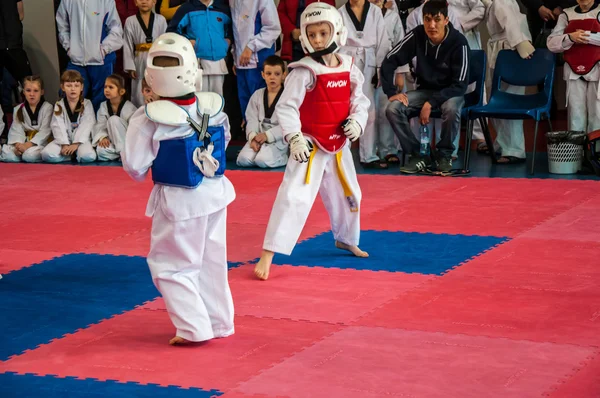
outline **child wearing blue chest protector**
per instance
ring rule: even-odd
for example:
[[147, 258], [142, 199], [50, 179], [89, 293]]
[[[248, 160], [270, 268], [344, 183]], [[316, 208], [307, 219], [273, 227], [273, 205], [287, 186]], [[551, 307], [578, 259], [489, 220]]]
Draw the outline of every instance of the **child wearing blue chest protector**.
[[154, 185], [145, 214], [152, 217], [151, 247], [147, 259], [154, 284], [163, 296], [169, 316], [176, 329], [176, 333], [169, 343], [173, 345], [201, 341], [228, 336], [234, 333], [234, 310], [227, 275], [226, 226], [227, 206], [236, 198], [233, 186], [225, 176], [225, 149], [230, 139], [228, 117], [222, 112], [223, 98], [215, 93], [198, 93], [202, 75], [198, 68], [198, 62], [189, 40], [174, 33], [160, 35], [149, 50], [145, 77], [148, 84], [161, 99], [138, 109], [130, 119], [122, 158], [124, 170], [135, 180], [143, 181], [151, 168]]

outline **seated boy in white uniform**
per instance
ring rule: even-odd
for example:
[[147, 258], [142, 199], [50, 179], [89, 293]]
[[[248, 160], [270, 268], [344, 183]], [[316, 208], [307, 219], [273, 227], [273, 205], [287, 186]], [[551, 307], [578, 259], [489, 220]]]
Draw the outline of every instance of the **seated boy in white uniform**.
[[226, 225], [227, 206], [235, 199], [234, 187], [225, 176], [225, 149], [230, 139], [229, 118], [222, 112], [223, 98], [215, 93], [195, 93], [197, 87], [201, 86], [201, 75], [193, 49], [188, 39], [173, 33], [160, 35], [149, 50], [146, 79], [152, 90], [162, 98], [137, 110], [130, 120], [122, 160], [125, 171], [135, 180], [143, 181], [151, 167], [154, 185], [145, 214], [153, 217], [150, 250], [147, 259], [154, 283], [164, 299], [169, 316], [176, 329], [176, 335], [168, 342], [172, 345], [203, 341], [234, 334], [234, 309], [227, 276]]
[[291, 254], [319, 192], [329, 215], [336, 247], [359, 257], [368, 257], [367, 253], [359, 249], [361, 193], [348, 140], [355, 142], [362, 134], [368, 118], [369, 101], [362, 91], [364, 77], [349, 55], [334, 54], [346, 42], [347, 32], [340, 14], [333, 6], [318, 2], [307, 6], [301, 17], [301, 44], [308, 55], [299, 61], [289, 65], [291, 71], [276, 111], [284, 135], [290, 146], [290, 158], [271, 213], [260, 259], [255, 268], [255, 274], [260, 279], [267, 280], [274, 253]]
[[266, 58], [263, 65], [262, 76], [268, 87], [259, 89], [251, 96], [246, 112], [246, 132], [247, 142], [240, 152], [237, 158], [237, 165], [241, 167], [250, 167], [257, 166], [261, 168], [273, 168], [285, 166], [288, 159], [288, 145], [283, 139], [281, 129], [275, 115], [275, 109], [283, 91], [283, 83], [285, 79], [286, 69], [284, 61], [275, 54]]

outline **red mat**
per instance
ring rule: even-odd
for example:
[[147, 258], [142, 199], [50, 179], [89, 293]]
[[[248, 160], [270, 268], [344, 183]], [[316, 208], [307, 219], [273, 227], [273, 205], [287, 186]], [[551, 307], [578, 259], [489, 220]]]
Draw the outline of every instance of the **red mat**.
[[590, 288], [582, 292], [566, 292], [549, 289], [530, 288], [526, 282], [512, 281], [508, 283], [493, 278], [453, 277], [451, 273], [441, 278], [434, 279], [386, 304], [375, 311], [359, 320], [357, 324], [365, 326], [378, 326], [388, 328], [403, 328], [494, 337], [502, 337], [525, 340], [600, 346], [600, 293], [598, 289]]
[[413, 397], [479, 397], [517, 398], [539, 396], [540, 392], [549, 389], [561, 378], [594, 353], [594, 349], [574, 346], [448, 334], [360, 327], [348, 327], [240, 385], [235, 391], [271, 394], [283, 394], [293, 397], [347, 397], [378, 398], [386, 396]]
[[231, 337], [210, 341], [199, 346], [173, 347], [166, 344], [175, 332], [166, 312], [137, 309], [70, 335], [34, 350], [0, 363], [0, 372], [9, 370], [19, 373], [54, 374], [61, 377], [72, 376], [96, 378], [101, 380], [136, 381], [144, 384], [151, 383], [210, 389], [227, 390], [273, 364], [288, 357], [339, 329], [339, 326], [326, 324], [263, 319], [252, 317], [236, 317], [236, 333]]
[[583, 366], [574, 371], [571, 377], [567, 377], [559, 384], [552, 389], [549, 396], [553, 398], [571, 398], [596, 397], [600, 397], [600, 354], [596, 354], [595, 358], [589, 361]]
[[499, 246], [452, 270], [448, 275], [491, 277], [498, 279], [520, 279], [531, 282], [538, 279], [551, 281], [564, 288], [569, 281], [578, 279], [595, 281], [600, 285], [600, 268], [598, 264], [600, 249], [600, 242], [591, 242], [581, 243], [563, 240], [556, 240], [534, 239], [519, 237]]
[[600, 215], [597, 195], [594, 200], [581, 204], [566, 211], [547, 221], [523, 235], [523, 237], [545, 239], [555, 239], [582, 242], [598, 242], [600, 238]]
[[93, 245], [144, 229], [149, 228], [151, 222], [149, 218], [137, 219], [126, 219], [114, 217], [96, 217], [92, 215], [80, 215], [58, 216], [29, 214], [23, 215], [4, 224], [0, 230], [0, 241], [6, 247], [17, 250], [29, 250], [62, 252], [67, 253], [79, 251]]
[[88, 246], [87, 248], [83, 250], [84, 253], [107, 254], [118, 255], [139, 256], [146, 257], [150, 249], [150, 243], [151, 229], [149, 227], [144, 229], [119, 237]]
[[65, 253], [57, 252], [22, 250], [16, 250], [1, 248], [0, 251], [0, 274], [4, 274], [13, 271], [47, 260], [63, 255]]
[[[253, 264], [230, 270], [229, 280], [234, 300], [235, 314], [254, 316], [263, 318], [286, 319], [345, 324], [350, 322], [382, 305], [386, 302], [432, 278], [426, 275], [333, 269], [284, 266], [274, 266], [268, 282], [257, 281], [253, 274]], [[141, 308], [165, 310], [163, 299], [156, 299]]]
[[400, 206], [394, 205], [378, 212], [362, 218], [361, 228], [365, 229], [395, 231], [473, 235], [482, 235], [504, 237], [513, 237], [556, 215], [557, 209], [551, 208], [528, 206], [515, 206], [508, 203], [504, 204], [483, 204], [479, 205], [467, 204], [458, 198], [454, 198], [455, 204], [448, 205], [438, 201], [419, 200], [415, 199]]

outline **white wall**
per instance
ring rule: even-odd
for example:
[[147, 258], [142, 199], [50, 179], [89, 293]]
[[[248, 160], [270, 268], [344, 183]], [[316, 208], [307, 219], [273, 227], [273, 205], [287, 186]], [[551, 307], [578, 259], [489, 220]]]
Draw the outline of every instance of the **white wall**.
[[55, 30], [55, 22], [53, 1], [49, 0], [29, 0], [23, 1], [25, 13], [25, 18], [23, 22], [24, 33], [23, 35], [24, 47], [28, 55], [33, 73], [41, 75], [45, 85], [45, 96], [47, 100], [53, 102], [57, 100], [58, 96], [60, 73], [58, 60]]

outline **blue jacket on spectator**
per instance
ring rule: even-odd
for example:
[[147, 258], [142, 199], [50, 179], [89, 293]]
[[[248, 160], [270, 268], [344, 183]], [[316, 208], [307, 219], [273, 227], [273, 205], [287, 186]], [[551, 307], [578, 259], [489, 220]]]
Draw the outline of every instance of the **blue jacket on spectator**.
[[188, 2], [181, 5], [170, 22], [167, 31], [180, 34], [191, 40], [195, 40], [195, 51], [197, 58], [202, 59], [216, 61], [220, 60], [226, 57], [229, 48], [229, 44], [225, 39], [232, 40], [232, 24], [230, 8], [227, 1], [221, 0], [213, 0], [209, 6], [205, 6], [200, 0], [189, 0]]

